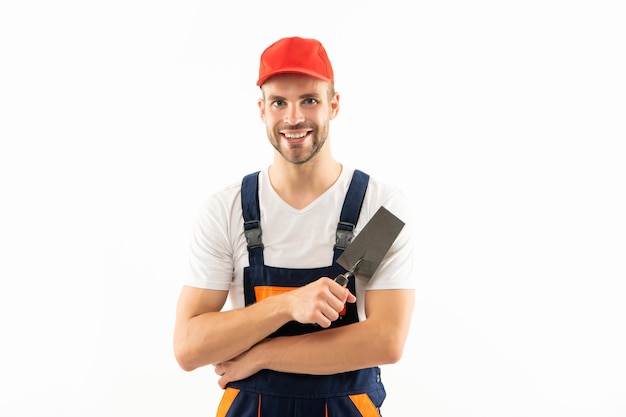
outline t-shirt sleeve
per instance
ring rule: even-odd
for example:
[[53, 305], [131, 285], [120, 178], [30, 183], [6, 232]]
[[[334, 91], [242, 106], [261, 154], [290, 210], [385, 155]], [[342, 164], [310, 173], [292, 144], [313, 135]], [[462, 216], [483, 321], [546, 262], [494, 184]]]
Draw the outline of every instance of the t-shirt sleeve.
[[233, 278], [233, 250], [230, 241], [229, 224], [230, 209], [220, 194], [213, 194], [205, 203], [199, 211], [193, 225], [189, 248], [189, 264], [183, 284], [198, 288], [229, 291]]

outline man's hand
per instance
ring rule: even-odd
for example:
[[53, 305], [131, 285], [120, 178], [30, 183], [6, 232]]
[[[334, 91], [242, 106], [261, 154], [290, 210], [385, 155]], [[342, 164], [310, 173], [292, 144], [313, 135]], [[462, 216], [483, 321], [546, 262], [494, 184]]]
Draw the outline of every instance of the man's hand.
[[255, 362], [252, 358], [251, 352], [255, 347], [231, 360], [219, 363], [213, 366], [215, 373], [220, 377], [218, 380], [218, 385], [224, 390], [229, 382], [244, 379], [254, 374], [262, 369]]
[[329, 278], [325, 277], [317, 280], [305, 286], [284, 294], [284, 297], [288, 300], [290, 313], [294, 321], [305, 324], [317, 324], [324, 328], [329, 327], [333, 321], [337, 320], [346, 302], [354, 303], [357, 299], [348, 289], [343, 287]]

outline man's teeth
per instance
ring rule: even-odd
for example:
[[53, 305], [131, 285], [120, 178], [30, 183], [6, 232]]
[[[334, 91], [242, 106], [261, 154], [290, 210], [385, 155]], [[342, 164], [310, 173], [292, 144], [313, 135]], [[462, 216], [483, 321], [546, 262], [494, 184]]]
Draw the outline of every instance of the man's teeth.
[[285, 137], [288, 139], [296, 139], [303, 138], [308, 133], [304, 132], [303, 133], [295, 134], [289, 134], [285, 133]]

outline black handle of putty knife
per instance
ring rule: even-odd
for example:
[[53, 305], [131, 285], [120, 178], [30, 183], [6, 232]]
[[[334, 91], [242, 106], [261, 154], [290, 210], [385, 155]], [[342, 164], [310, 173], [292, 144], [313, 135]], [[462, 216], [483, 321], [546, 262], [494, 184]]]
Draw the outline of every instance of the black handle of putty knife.
[[354, 265], [351, 269], [344, 274], [340, 274], [333, 280], [336, 282], [342, 286], [342, 287], [346, 287], [349, 281], [349, 278], [355, 276], [355, 275], [358, 271], [359, 267], [359, 265], [363, 259], [364, 258], [360, 258]]
[[347, 274], [340, 274], [333, 280], [345, 288], [347, 285], [349, 281], [350, 276], [351, 276], [355, 275], [350, 272], [345, 273]]

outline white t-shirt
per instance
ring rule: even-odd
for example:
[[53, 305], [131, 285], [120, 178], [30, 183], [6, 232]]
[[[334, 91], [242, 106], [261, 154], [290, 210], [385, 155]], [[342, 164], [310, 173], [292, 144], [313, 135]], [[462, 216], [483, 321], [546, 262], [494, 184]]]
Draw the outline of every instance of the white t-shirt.
[[[285, 203], [271, 186], [267, 168], [259, 173], [259, 199], [265, 264], [269, 266], [290, 268], [314, 268], [332, 265], [336, 229], [344, 199], [354, 170], [344, 167], [340, 177], [327, 191], [304, 209], [298, 210]], [[189, 272], [184, 281], [185, 285], [206, 289], [228, 291], [231, 308], [240, 308], [245, 306], [243, 291], [243, 270], [249, 263], [246, 239], [244, 235], [241, 201], [241, 179], [231, 185], [211, 195], [201, 209], [194, 225], [190, 247], [190, 257]], [[402, 192], [396, 188], [370, 177], [365, 197], [355, 232], [355, 237], [381, 205], [405, 222], [405, 226], [378, 268], [369, 281], [356, 279], [356, 293], [360, 321], [365, 319], [364, 304], [366, 290], [393, 289], [415, 289], [415, 279], [413, 272], [413, 246], [411, 229], [410, 212]]]

